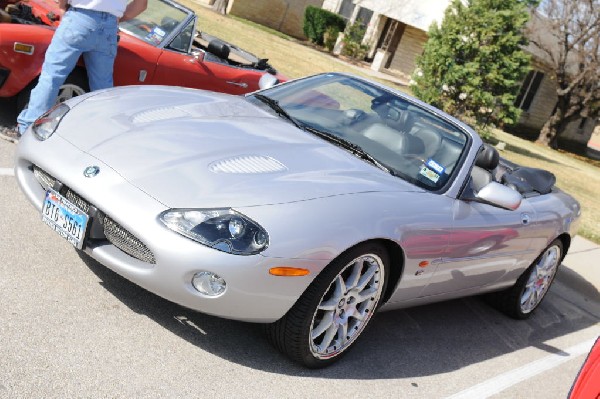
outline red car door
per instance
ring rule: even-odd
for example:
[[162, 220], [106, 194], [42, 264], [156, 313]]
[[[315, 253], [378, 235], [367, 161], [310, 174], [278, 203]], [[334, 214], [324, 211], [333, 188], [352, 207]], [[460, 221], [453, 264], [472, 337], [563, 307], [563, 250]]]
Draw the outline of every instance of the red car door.
[[162, 50], [140, 40], [123, 33], [121, 33], [117, 54], [114, 67], [114, 86], [149, 84], [153, 83], [153, 77], [155, 73], [157, 64], [161, 54]]
[[166, 49], [161, 53], [152, 82], [154, 84], [181, 86], [235, 94], [243, 94], [259, 89], [258, 81], [264, 73], [249, 69], [236, 67], [218, 62], [212, 62], [204, 60], [204, 53], [192, 55]]

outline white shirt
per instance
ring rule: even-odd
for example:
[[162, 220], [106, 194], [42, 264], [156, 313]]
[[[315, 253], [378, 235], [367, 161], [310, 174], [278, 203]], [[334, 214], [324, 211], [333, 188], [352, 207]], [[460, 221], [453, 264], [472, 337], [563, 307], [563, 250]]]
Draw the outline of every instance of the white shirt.
[[114, 15], [118, 18], [122, 17], [128, 3], [128, 0], [70, 0], [69, 3], [72, 7], [97, 11], [107, 12]]

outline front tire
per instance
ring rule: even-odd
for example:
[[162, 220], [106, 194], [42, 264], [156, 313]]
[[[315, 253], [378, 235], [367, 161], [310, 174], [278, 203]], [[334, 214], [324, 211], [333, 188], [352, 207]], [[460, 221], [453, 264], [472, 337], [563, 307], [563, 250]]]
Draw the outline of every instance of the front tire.
[[[56, 104], [61, 103], [69, 99], [86, 93], [90, 91], [86, 75], [84, 71], [76, 69], [67, 77], [64, 83], [60, 87], [56, 102]], [[37, 85], [37, 79], [36, 79], [19, 93], [17, 99], [17, 110], [19, 113], [26, 108], [29, 102], [32, 90]]]
[[486, 298], [491, 305], [511, 317], [517, 319], [527, 319], [541, 303], [549, 289], [554, 279], [559, 266], [563, 258], [563, 245], [561, 239], [556, 239], [549, 245], [519, 278], [514, 286], [504, 291], [488, 294]]
[[267, 326], [267, 337], [273, 345], [293, 360], [310, 368], [321, 368], [330, 365], [346, 354], [363, 332], [377, 309], [385, 292], [389, 267], [389, 256], [384, 248], [376, 243], [368, 243], [353, 248], [339, 256], [317, 277], [283, 318]]

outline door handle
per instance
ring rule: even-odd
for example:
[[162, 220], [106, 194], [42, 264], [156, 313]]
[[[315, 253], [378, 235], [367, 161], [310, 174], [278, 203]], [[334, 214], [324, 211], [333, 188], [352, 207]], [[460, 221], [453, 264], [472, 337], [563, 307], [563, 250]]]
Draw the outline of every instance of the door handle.
[[226, 81], [227, 84], [229, 84], [237, 86], [244, 88], [247, 88], [248, 86], [248, 84], [244, 82]]
[[522, 220], [522, 224], [527, 225], [530, 223], [530, 218], [529, 214], [525, 213], [523, 213], [522, 215], [521, 213]]

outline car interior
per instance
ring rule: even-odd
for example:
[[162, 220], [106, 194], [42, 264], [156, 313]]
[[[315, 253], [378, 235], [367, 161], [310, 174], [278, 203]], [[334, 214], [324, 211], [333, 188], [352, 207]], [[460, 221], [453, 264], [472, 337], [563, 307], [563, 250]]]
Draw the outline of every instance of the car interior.
[[540, 169], [520, 166], [503, 159], [499, 155], [498, 151], [492, 146], [486, 143], [482, 147], [476, 159], [475, 164], [471, 172], [471, 185], [474, 191], [477, 192], [490, 182], [495, 181], [513, 189], [526, 198], [550, 193], [556, 182], [555, 176], [550, 172]]

